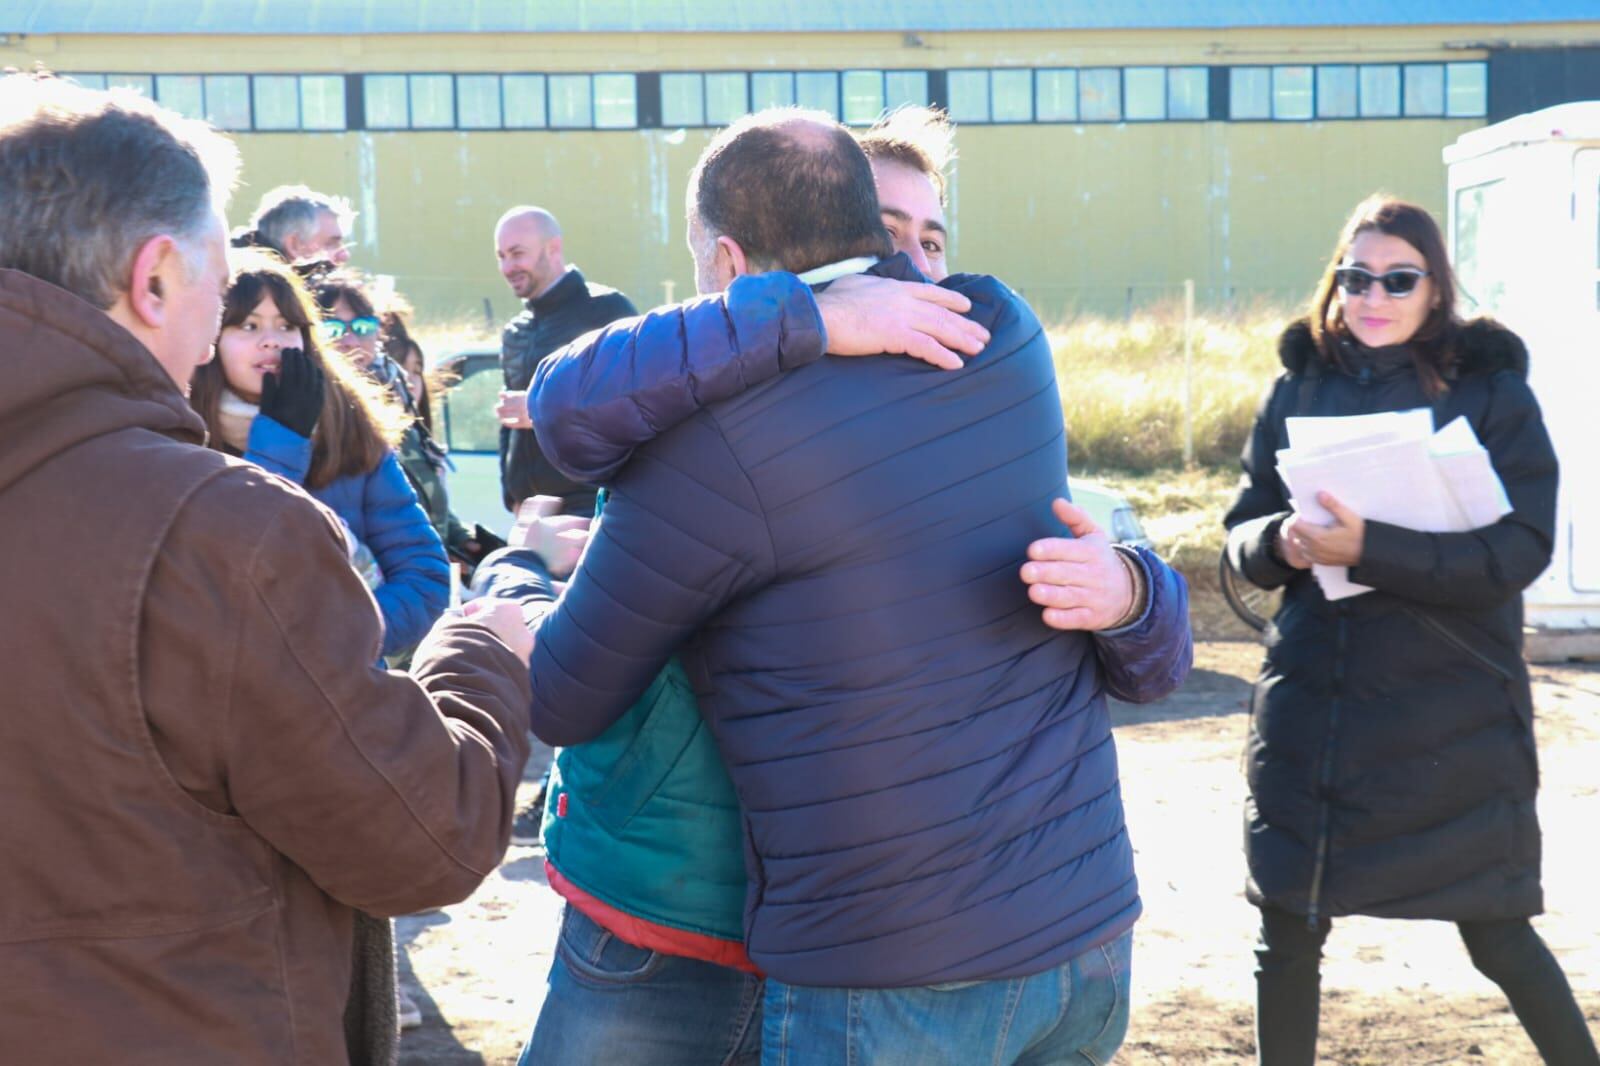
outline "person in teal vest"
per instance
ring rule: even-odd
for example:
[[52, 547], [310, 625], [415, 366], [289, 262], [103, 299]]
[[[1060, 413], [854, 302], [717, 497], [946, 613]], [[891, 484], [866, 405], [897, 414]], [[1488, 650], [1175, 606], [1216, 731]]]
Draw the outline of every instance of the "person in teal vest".
[[[592, 742], [559, 750], [552, 770], [543, 823], [547, 881], [567, 901], [545, 999], [520, 1063], [630, 1061], [640, 1047], [651, 1047], [651, 1063], [753, 1065], [759, 1061], [762, 980], [743, 948], [743, 912], [747, 885], [739, 803], [680, 661], [673, 659], [623, 717]], [[484, 561], [474, 579], [476, 591], [531, 604], [551, 597], [540, 572], [566, 576], [577, 554], [552, 547], [499, 550]], [[567, 528], [586, 521], [569, 517], [549, 520], [547, 529]]]

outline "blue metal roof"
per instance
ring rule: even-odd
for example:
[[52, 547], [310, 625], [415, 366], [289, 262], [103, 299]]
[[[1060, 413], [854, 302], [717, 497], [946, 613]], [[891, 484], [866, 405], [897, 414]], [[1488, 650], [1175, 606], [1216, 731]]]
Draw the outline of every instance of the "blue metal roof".
[[1342, 0], [1216, 0], [1202, 3], [1195, 0], [142, 0], [0, 0], [0, 33], [47, 34], [376, 34], [388, 33], [989, 31], [1065, 29], [1184, 29], [1461, 24], [1499, 25], [1600, 20], [1600, 0]]

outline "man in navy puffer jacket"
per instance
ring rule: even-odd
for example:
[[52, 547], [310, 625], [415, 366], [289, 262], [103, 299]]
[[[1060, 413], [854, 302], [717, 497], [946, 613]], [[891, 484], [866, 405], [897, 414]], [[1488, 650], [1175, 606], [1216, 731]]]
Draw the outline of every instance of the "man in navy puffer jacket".
[[[1140, 910], [1103, 694], [1152, 699], [1180, 683], [1191, 659], [1181, 579], [1147, 554], [1136, 560], [1147, 594], [1131, 625], [1098, 634], [1047, 630], [1018, 579], [1023, 544], [1054, 532], [1049, 503], [1066, 490], [1066, 443], [1047, 342], [1028, 307], [992, 278], [951, 278], [993, 340], [966, 369], [941, 375], [905, 359], [819, 360], [709, 407], [641, 449], [615, 481], [605, 517], [565, 598], [540, 626], [533, 667], [535, 731], [550, 742], [572, 745], [598, 735], [629, 707], [675, 650], [681, 654], [744, 807], [750, 888], [746, 925], [749, 956], [768, 973], [765, 1051], [788, 1062], [885, 1061], [1063, 1060], [1075, 1054], [1110, 1057], [1126, 1026], [1129, 931]], [[691, 234], [702, 291], [719, 291], [740, 275], [783, 268], [814, 282], [862, 268], [884, 276], [917, 277], [902, 257], [873, 265], [887, 250], [868, 164], [842, 127], [808, 119], [755, 117], [718, 136], [691, 180]], [[707, 328], [695, 304], [636, 329]], [[1141, 669], [1103, 673], [1095, 645], [1110, 644]]]

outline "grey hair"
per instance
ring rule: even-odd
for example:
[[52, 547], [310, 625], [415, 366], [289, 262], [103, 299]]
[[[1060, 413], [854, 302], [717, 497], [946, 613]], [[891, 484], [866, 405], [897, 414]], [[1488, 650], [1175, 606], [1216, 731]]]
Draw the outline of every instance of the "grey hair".
[[304, 238], [312, 236], [322, 212], [331, 213], [339, 220], [342, 229], [348, 232], [356, 214], [347, 198], [317, 192], [304, 185], [279, 186], [265, 194], [250, 223], [263, 242], [282, 253], [286, 239], [292, 234]]
[[206, 123], [185, 118], [128, 90], [99, 91], [39, 73], [0, 76], [0, 205], [0, 268], [15, 269], [68, 290], [101, 309], [109, 309], [126, 289], [132, 260], [146, 240], [159, 235], [173, 236], [191, 277], [204, 268], [206, 228], [224, 210], [239, 173], [239, 156], [233, 143]]

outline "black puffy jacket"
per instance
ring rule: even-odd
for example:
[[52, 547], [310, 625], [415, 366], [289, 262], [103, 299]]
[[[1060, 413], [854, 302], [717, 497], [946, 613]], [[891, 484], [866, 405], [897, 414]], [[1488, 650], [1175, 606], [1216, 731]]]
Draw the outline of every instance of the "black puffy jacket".
[[[1514, 334], [1493, 322], [1477, 319], [1461, 331], [1459, 364], [1438, 400], [1427, 398], [1405, 349], [1350, 349], [1350, 369], [1329, 368], [1318, 356], [1305, 321], [1292, 324], [1279, 342], [1284, 372], [1265, 401], [1243, 455], [1244, 485], [1226, 519], [1229, 557], [1237, 570], [1261, 587], [1286, 586], [1283, 604], [1268, 631], [1266, 660], [1252, 698], [1246, 837], [1250, 901], [1316, 917], [1349, 914], [1478, 921], [1532, 915], [1542, 910], [1536, 762], [1529, 678], [1521, 653], [1522, 593], [1551, 558], [1558, 465], [1527, 377], [1527, 350]], [[1431, 406], [1438, 427], [1463, 414], [1488, 450], [1514, 510], [1492, 526], [1464, 533], [1422, 533], [1368, 520], [1361, 559], [1350, 578], [1376, 591], [1329, 604], [1310, 574], [1284, 565], [1272, 545], [1290, 504], [1275, 467], [1275, 452], [1286, 445], [1285, 418], [1294, 415], [1351, 415]]]
[[[526, 303], [525, 310], [507, 324], [503, 333], [501, 363], [506, 389], [527, 390], [540, 360], [575, 339], [619, 319], [635, 316], [638, 312], [625, 295], [607, 287], [587, 284], [579, 269], [571, 268], [546, 292]], [[593, 515], [596, 489], [568, 479], [545, 458], [532, 430], [514, 430], [502, 427], [500, 435], [500, 462], [503, 496], [507, 509], [514, 509], [519, 501], [531, 495], [562, 496], [566, 513]]]

